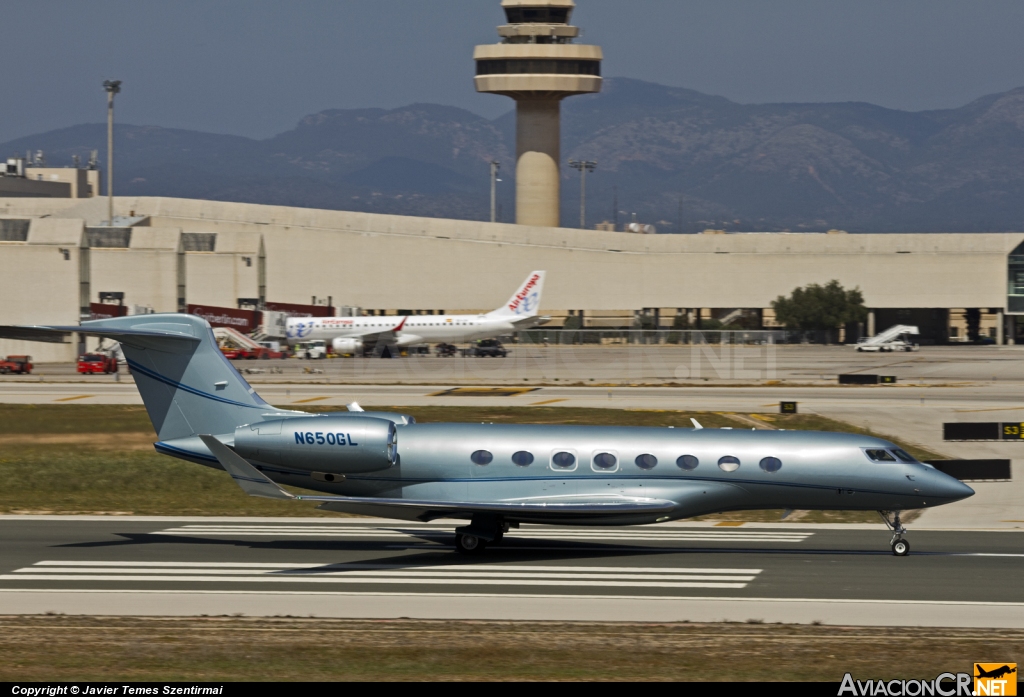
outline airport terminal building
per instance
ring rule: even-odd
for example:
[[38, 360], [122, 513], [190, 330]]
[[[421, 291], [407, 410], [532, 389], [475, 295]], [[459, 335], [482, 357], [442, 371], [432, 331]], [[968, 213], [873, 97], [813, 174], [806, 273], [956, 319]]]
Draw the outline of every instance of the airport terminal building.
[[[1016, 315], [1024, 314], [1024, 233], [921, 234], [757, 233], [650, 235], [165, 198], [116, 198], [114, 226], [107, 225], [105, 199], [0, 198], [0, 276], [3, 295], [0, 324], [76, 324], [81, 318], [128, 313], [191, 311], [230, 319], [235, 313], [263, 309], [312, 314], [422, 314], [488, 311], [501, 305], [531, 269], [549, 271], [541, 308], [556, 328], [572, 315], [583, 327], [604, 327], [673, 326], [682, 313], [691, 327], [744, 310], [763, 327], [774, 327], [770, 302], [797, 287], [837, 279], [847, 288], [860, 287], [871, 314], [864, 330], [869, 335], [898, 323], [920, 325], [923, 344], [965, 340], [967, 332], [1007, 343], [1018, 339]], [[31, 352], [39, 361], [73, 359], [75, 346], [0, 342], [0, 355]]]

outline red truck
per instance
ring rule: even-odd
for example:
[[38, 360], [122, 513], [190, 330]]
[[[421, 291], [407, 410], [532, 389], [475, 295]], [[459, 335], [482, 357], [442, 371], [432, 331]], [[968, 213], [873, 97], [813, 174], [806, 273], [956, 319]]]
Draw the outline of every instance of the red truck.
[[109, 374], [118, 372], [118, 362], [116, 357], [103, 354], [91, 353], [81, 355], [78, 359], [77, 368], [77, 372], [83, 374]]
[[23, 355], [13, 355], [6, 358], [7, 359], [0, 358], [0, 374], [8, 374], [12, 373], [21, 374], [31, 374], [33, 367], [31, 356]]

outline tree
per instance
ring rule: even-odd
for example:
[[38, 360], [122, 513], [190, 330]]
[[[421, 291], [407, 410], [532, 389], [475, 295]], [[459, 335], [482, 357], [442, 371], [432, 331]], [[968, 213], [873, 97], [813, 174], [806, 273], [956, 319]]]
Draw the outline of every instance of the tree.
[[810, 330], [833, 330], [848, 323], [865, 321], [868, 312], [864, 305], [863, 297], [859, 288], [846, 291], [837, 280], [832, 280], [823, 286], [816, 284], [810, 284], [804, 288], [795, 288], [790, 297], [780, 296], [771, 304], [778, 322], [791, 329]]

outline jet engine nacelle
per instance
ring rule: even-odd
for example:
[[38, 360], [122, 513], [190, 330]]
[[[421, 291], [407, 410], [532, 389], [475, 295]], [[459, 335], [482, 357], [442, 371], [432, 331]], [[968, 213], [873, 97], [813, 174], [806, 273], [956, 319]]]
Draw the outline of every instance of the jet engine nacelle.
[[335, 355], [339, 355], [352, 354], [357, 355], [362, 353], [364, 349], [364, 344], [362, 340], [357, 338], [335, 338], [332, 343], [332, 348]]
[[369, 417], [332, 416], [328, 418], [310, 417], [269, 421], [236, 428], [234, 448], [243, 458], [304, 470], [342, 474], [364, 473], [388, 469], [397, 463], [397, 428], [392, 421]]

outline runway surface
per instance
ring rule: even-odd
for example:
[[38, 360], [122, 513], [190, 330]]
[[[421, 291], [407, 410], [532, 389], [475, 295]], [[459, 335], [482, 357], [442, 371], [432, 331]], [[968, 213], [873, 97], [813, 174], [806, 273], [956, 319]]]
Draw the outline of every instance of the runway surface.
[[1024, 536], [1016, 532], [911, 531], [912, 556], [892, 557], [884, 527], [689, 523], [613, 529], [525, 526], [476, 559], [454, 553], [452, 520], [425, 524], [363, 519], [314, 519], [34, 517], [0, 516], [0, 614], [65, 613], [69, 614], [302, 616], [378, 618], [388, 617], [570, 620], [814, 622], [888, 626], [1024, 627]]

